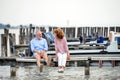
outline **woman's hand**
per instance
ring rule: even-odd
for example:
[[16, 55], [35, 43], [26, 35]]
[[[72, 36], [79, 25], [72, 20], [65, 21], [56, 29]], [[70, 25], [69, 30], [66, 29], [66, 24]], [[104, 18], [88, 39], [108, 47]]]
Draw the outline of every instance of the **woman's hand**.
[[70, 53], [68, 51], [67, 56], [67, 60], [70, 60]]

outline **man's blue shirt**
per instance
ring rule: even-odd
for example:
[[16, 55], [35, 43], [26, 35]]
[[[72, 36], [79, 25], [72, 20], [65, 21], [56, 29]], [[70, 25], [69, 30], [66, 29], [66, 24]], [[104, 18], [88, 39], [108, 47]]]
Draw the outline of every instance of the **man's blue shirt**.
[[46, 50], [47, 52], [48, 48], [48, 47], [46, 39], [42, 38], [41, 39], [35, 38], [33, 39], [32, 39], [30, 43], [32, 52], [33, 52], [34, 48], [36, 50], [43, 51], [41, 50]]

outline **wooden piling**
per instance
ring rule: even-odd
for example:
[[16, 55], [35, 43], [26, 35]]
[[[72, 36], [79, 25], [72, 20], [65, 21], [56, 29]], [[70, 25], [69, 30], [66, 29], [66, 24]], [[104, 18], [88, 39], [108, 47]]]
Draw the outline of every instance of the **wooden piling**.
[[0, 58], [2, 54], [2, 46], [1, 48], [2, 45], [1, 44], [2, 40], [1, 42], [2, 38], [1, 40], [1, 33], [0, 36]]
[[86, 61], [85, 70], [85, 75], [90, 75], [90, 71], [89, 64], [89, 60]]
[[75, 67], [79, 66], [78, 65], [77, 61], [74, 61], [74, 62]]
[[102, 66], [102, 60], [99, 60], [99, 68], [103, 67]]
[[16, 68], [11, 68], [11, 77], [15, 77], [16, 75]]
[[8, 56], [7, 53], [8, 46], [7, 48], [8, 44], [7, 46], [8, 42], [8, 38], [9, 30], [5, 28], [4, 31], [5, 35], [4, 33], [3, 45], [4, 43], [4, 50], [5, 48], [4, 53], [3, 55]]
[[48, 56], [48, 64], [46, 65], [50, 66], [52, 59], [52, 57], [50, 56]]
[[115, 67], [115, 60], [112, 60], [112, 67]]
[[40, 68], [40, 72], [43, 72], [43, 64], [41, 64]]

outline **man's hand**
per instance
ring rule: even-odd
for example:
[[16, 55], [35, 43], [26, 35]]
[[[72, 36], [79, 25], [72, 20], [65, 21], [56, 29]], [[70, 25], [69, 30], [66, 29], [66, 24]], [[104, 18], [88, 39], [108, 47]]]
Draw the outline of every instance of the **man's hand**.
[[42, 53], [38, 50], [34, 50], [35, 53]]
[[43, 50], [41, 51], [39, 52], [41, 53], [45, 53], [47, 51]]

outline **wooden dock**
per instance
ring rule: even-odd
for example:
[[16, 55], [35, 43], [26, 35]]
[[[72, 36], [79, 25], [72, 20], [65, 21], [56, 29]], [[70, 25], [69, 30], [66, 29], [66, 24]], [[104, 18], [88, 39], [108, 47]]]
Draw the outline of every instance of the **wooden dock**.
[[[85, 72], [84, 70], [85, 74], [84, 72], [85, 75], [90, 75], [90, 67], [89, 69], [90, 65], [90, 62], [93, 61], [98, 61], [99, 65], [98, 65], [101, 69], [102, 65], [102, 62], [105, 61], [111, 61], [112, 67], [115, 67], [115, 62], [118, 61], [120, 62], [120, 55], [112, 55], [107, 54], [103, 55], [72, 55], [70, 60], [67, 60], [67, 62], [74, 62], [74, 66], [77, 67], [78, 67], [78, 62], [83, 61], [84, 61], [84, 65], [82, 65], [86, 68], [84, 68]], [[36, 59], [29, 57], [20, 58], [16, 57], [0, 57], [0, 64], [1, 62], [4, 63], [6, 62], [7, 66], [10, 61], [11, 64], [15, 63], [14, 64], [24, 63], [24, 64], [28, 63], [32, 64], [30, 63], [36, 63]], [[55, 60], [55, 56], [51, 56], [49, 60], [51, 62], [52, 60], [53, 63], [58, 61]], [[42, 66], [40, 70], [43, 71], [43, 67]], [[44, 61], [43, 59], [42, 61]]]
[[[75, 66], [77, 66], [77, 62], [82, 61], [101, 61], [99, 60], [106, 61], [120, 61], [120, 55], [118, 54], [101, 54], [97, 55], [99, 54], [95, 55], [87, 55], [83, 54], [85, 55], [71, 55], [71, 56], [70, 60], [66, 60], [69, 62], [74, 62]], [[17, 57], [0, 57], [0, 61], [14, 61], [18, 63], [20, 62], [21, 63], [36, 63], [36, 59], [32, 57], [21, 57], [23, 58]], [[54, 55], [50, 56], [49, 57], [49, 61], [53, 60], [51, 61], [56, 62], [57, 62]], [[43, 58], [42, 61], [43, 62], [44, 62]]]

